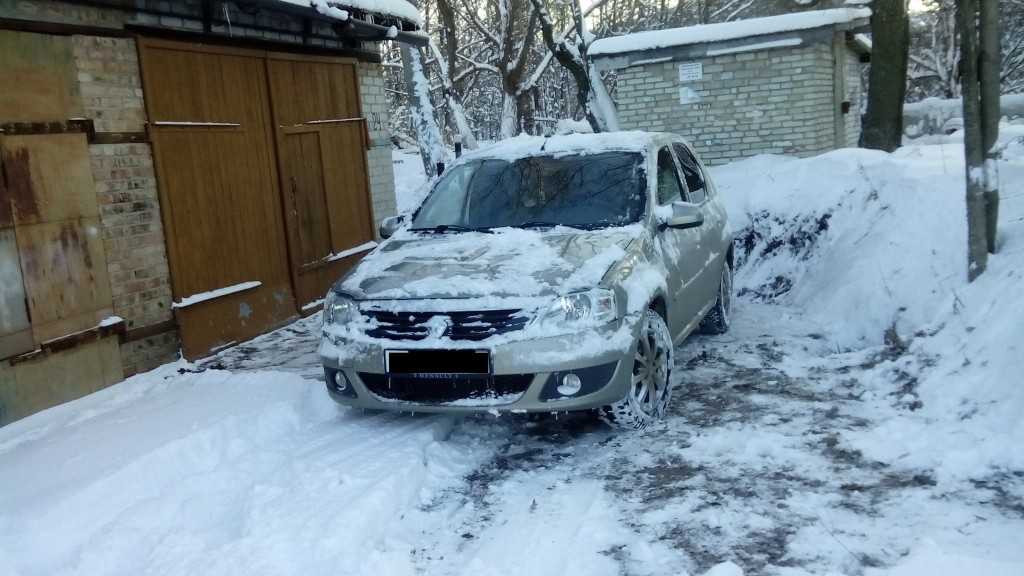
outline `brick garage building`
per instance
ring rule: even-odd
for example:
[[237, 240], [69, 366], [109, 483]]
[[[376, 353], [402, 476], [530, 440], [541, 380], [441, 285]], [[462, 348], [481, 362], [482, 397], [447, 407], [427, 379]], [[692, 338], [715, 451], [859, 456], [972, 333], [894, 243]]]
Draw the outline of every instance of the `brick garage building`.
[[598, 70], [616, 72], [615, 98], [622, 128], [675, 132], [689, 139], [707, 163], [718, 164], [762, 153], [812, 155], [836, 148], [857, 145], [860, 132], [860, 107], [864, 92], [861, 83], [861, 64], [868, 59], [869, 47], [855, 32], [868, 24], [869, 10], [841, 8], [699, 26], [638, 33], [597, 40], [589, 52]]
[[327, 286], [372, 246], [378, 222], [396, 211], [380, 41], [393, 40], [422, 44], [417, 11], [403, 0], [342, 0], [318, 11], [309, 2], [258, 0], [240, 2], [213, 0], [0, 0], [0, 69], [5, 73], [0, 105], [0, 425], [82, 395], [176, 358], [180, 348], [192, 359], [315, 311]]

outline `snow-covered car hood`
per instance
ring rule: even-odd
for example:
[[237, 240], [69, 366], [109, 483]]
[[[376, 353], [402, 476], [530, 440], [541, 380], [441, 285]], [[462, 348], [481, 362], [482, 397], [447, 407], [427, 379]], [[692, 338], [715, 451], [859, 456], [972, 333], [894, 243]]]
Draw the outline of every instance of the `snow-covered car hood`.
[[384, 243], [353, 269], [339, 284], [340, 291], [359, 299], [469, 298], [478, 297], [522, 297], [556, 295], [597, 286], [610, 267], [625, 256], [628, 244], [644, 232], [644, 226], [635, 224], [630, 226], [589, 231], [561, 227], [549, 230], [500, 229], [490, 233], [417, 234], [402, 232]]

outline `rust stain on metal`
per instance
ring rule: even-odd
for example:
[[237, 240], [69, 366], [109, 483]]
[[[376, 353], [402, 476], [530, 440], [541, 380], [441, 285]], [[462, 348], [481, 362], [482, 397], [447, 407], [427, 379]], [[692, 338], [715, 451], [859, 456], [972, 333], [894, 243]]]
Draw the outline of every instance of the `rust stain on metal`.
[[39, 217], [39, 207], [33, 190], [29, 152], [25, 148], [11, 151], [3, 150], [0, 159], [2, 159], [6, 184], [6, 195], [9, 203], [13, 205], [13, 214], [16, 219], [21, 220]]
[[13, 209], [11, 199], [3, 180], [2, 174], [0, 174], [0, 229], [12, 227], [13, 225]]
[[92, 257], [88, 249], [87, 243], [80, 233], [78, 224], [66, 223], [61, 226], [60, 235], [60, 242], [65, 254], [69, 253], [73, 250], [79, 251], [82, 255], [83, 261], [86, 267], [91, 270], [93, 267]]

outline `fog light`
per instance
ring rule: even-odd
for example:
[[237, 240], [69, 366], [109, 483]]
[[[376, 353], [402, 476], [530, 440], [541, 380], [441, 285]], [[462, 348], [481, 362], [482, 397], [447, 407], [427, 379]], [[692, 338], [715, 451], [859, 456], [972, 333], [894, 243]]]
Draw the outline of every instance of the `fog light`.
[[345, 391], [348, 387], [348, 381], [342, 371], [336, 371], [333, 378], [336, 390], [341, 391]]
[[579, 392], [582, 386], [581, 379], [575, 374], [569, 373], [564, 376], [561, 383], [557, 388], [558, 393], [564, 396], [571, 396]]

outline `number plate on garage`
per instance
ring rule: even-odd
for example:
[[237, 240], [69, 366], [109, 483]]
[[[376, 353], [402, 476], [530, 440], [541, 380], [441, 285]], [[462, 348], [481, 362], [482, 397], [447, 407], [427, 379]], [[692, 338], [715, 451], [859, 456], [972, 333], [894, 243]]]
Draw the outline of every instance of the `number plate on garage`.
[[485, 375], [491, 372], [489, 351], [485, 350], [388, 350], [386, 354], [386, 371], [390, 374], [404, 374], [431, 377], [456, 377], [460, 375]]

